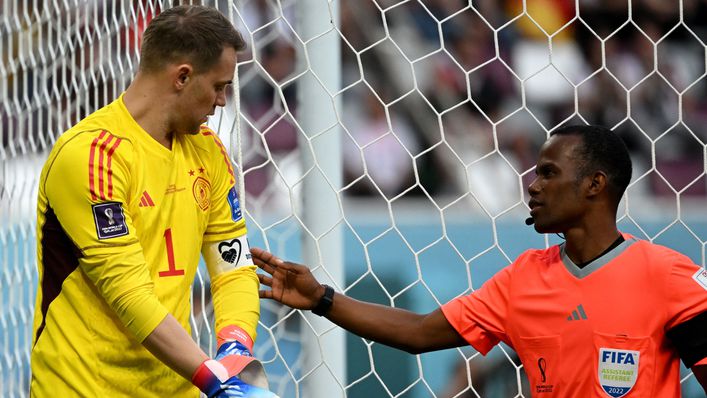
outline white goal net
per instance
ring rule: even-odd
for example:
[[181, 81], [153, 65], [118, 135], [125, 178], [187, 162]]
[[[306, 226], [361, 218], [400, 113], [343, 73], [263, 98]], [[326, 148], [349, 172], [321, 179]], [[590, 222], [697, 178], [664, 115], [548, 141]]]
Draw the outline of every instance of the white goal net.
[[[471, 292], [527, 248], [557, 243], [555, 236], [541, 236], [525, 226], [527, 194], [537, 152], [551, 128], [570, 122], [600, 124], [613, 128], [627, 141], [634, 163], [634, 177], [619, 212], [621, 230], [679, 250], [704, 267], [707, 232], [706, 67], [707, 3], [695, 0], [502, 0], [341, 0], [204, 0], [199, 3], [219, 8], [244, 33], [249, 49], [239, 56], [237, 84], [227, 106], [209, 121], [225, 142], [236, 165], [252, 245], [266, 248], [284, 258], [312, 265], [318, 278], [355, 297], [424, 313], [457, 296]], [[59, 134], [91, 112], [111, 101], [127, 87], [136, 69], [141, 32], [156, 13], [180, 2], [165, 0], [0, 0], [0, 396], [21, 398], [28, 395], [31, 330], [36, 284], [35, 247], [36, 187], [42, 162]], [[414, 356], [344, 333], [321, 319], [264, 300], [255, 351], [265, 363], [273, 390], [282, 397], [529, 397], [522, 367], [511, 349], [500, 345], [484, 358], [470, 347]], [[201, 271], [194, 285], [193, 335], [207, 351], [214, 352], [207, 274]], [[694, 378], [683, 368], [683, 397], [703, 396]]]

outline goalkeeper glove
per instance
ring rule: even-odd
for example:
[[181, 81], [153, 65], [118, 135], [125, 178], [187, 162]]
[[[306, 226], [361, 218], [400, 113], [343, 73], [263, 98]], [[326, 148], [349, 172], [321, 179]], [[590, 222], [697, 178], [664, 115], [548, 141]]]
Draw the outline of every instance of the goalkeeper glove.
[[268, 391], [268, 382], [262, 364], [252, 356], [252, 350], [253, 342], [249, 335], [242, 329], [234, 325], [230, 325], [220, 330], [217, 336], [219, 347], [215, 359], [206, 361], [199, 366], [192, 378], [192, 382], [204, 392], [209, 398], [216, 397], [277, 398], [275, 394]]
[[192, 382], [209, 398], [279, 398], [277, 395], [265, 389], [248, 384], [243, 381], [237, 376], [229, 376], [230, 373], [226, 366], [218, 361], [210, 359], [205, 361], [200, 365], [192, 378]]

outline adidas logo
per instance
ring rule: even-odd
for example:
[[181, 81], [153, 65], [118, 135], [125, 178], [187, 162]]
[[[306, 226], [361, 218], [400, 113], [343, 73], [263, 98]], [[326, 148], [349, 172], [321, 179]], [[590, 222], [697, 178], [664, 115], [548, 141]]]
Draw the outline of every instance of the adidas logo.
[[149, 194], [145, 190], [141, 196], [139, 207], [154, 207], [155, 205], [152, 199]]
[[572, 311], [572, 313], [567, 317], [567, 321], [587, 320], [587, 316], [582, 305], [583, 304], [579, 304], [576, 309]]

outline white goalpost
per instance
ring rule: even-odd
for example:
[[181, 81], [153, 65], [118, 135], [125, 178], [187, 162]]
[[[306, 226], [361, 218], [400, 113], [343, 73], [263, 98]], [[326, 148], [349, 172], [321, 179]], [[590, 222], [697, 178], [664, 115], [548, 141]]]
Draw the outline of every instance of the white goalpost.
[[[634, 162], [634, 176], [619, 210], [620, 229], [682, 252], [704, 267], [707, 244], [707, 135], [703, 128], [707, 115], [707, 6], [701, 2], [537, 0], [491, 1], [423, 0], [0, 0], [0, 378], [1, 397], [28, 397], [30, 348], [36, 285], [36, 198], [40, 167], [59, 134], [88, 114], [113, 100], [126, 88], [137, 68], [141, 33], [154, 15], [177, 4], [197, 3], [218, 8], [242, 32], [249, 48], [238, 57], [237, 78], [227, 105], [208, 121], [229, 149], [235, 168], [252, 246], [263, 247], [286, 259], [310, 265], [318, 279], [354, 297], [421, 312], [429, 311], [455, 297], [472, 292], [525, 249], [555, 244], [559, 238], [539, 235], [522, 223], [528, 212], [526, 187], [531, 178], [538, 148], [553, 128], [569, 122], [607, 125], [626, 139]], [[470, 347], [412, 356], [349, 334], [321, 318], [264, 300], [255, 351], [264, 364], [273, 390], [282, 397], [530, 397], [521, 363], [509, 347], [500, 345], [485, 358]], [[193, 288], [192, 335], [208, 353], [215, 353], [208, 275], [201, 266]], [[703, 396], [688, 369], [682, 369], [683, 397]]]

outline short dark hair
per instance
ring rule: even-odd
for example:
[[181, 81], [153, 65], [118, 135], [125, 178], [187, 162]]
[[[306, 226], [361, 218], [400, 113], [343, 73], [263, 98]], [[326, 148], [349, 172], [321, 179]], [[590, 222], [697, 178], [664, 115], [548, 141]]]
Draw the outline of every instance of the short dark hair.
[[586, 177], [597, 171], [603, 171], [607, 176], [609, 191], [614, 199], [617, 206], [630, 181], [632, 173], [632, 162], [627, 148], [622, 138], [606, 127], [594, 125], [572, 125], [559, 128], [551, 132], [549, 136], [562, 135], [579, 135], [582, 139], [582, 147], [577, 149], [578, 161], [578, 179]]
[[192, 64], [197, 73], [208, 70], [217, 63], [224, 48], [228, 46], [233, 47], [237, 52], [246, 48], [246, 43], [241, 35], [227, 18], [216, 9], [197, 5], [184, 5], [167, 9], [162, 12], [150, 22], [143, 35], [141, 51], [140, 71], [153, 72], [159, 70], [169, 63], [186, 61]]

